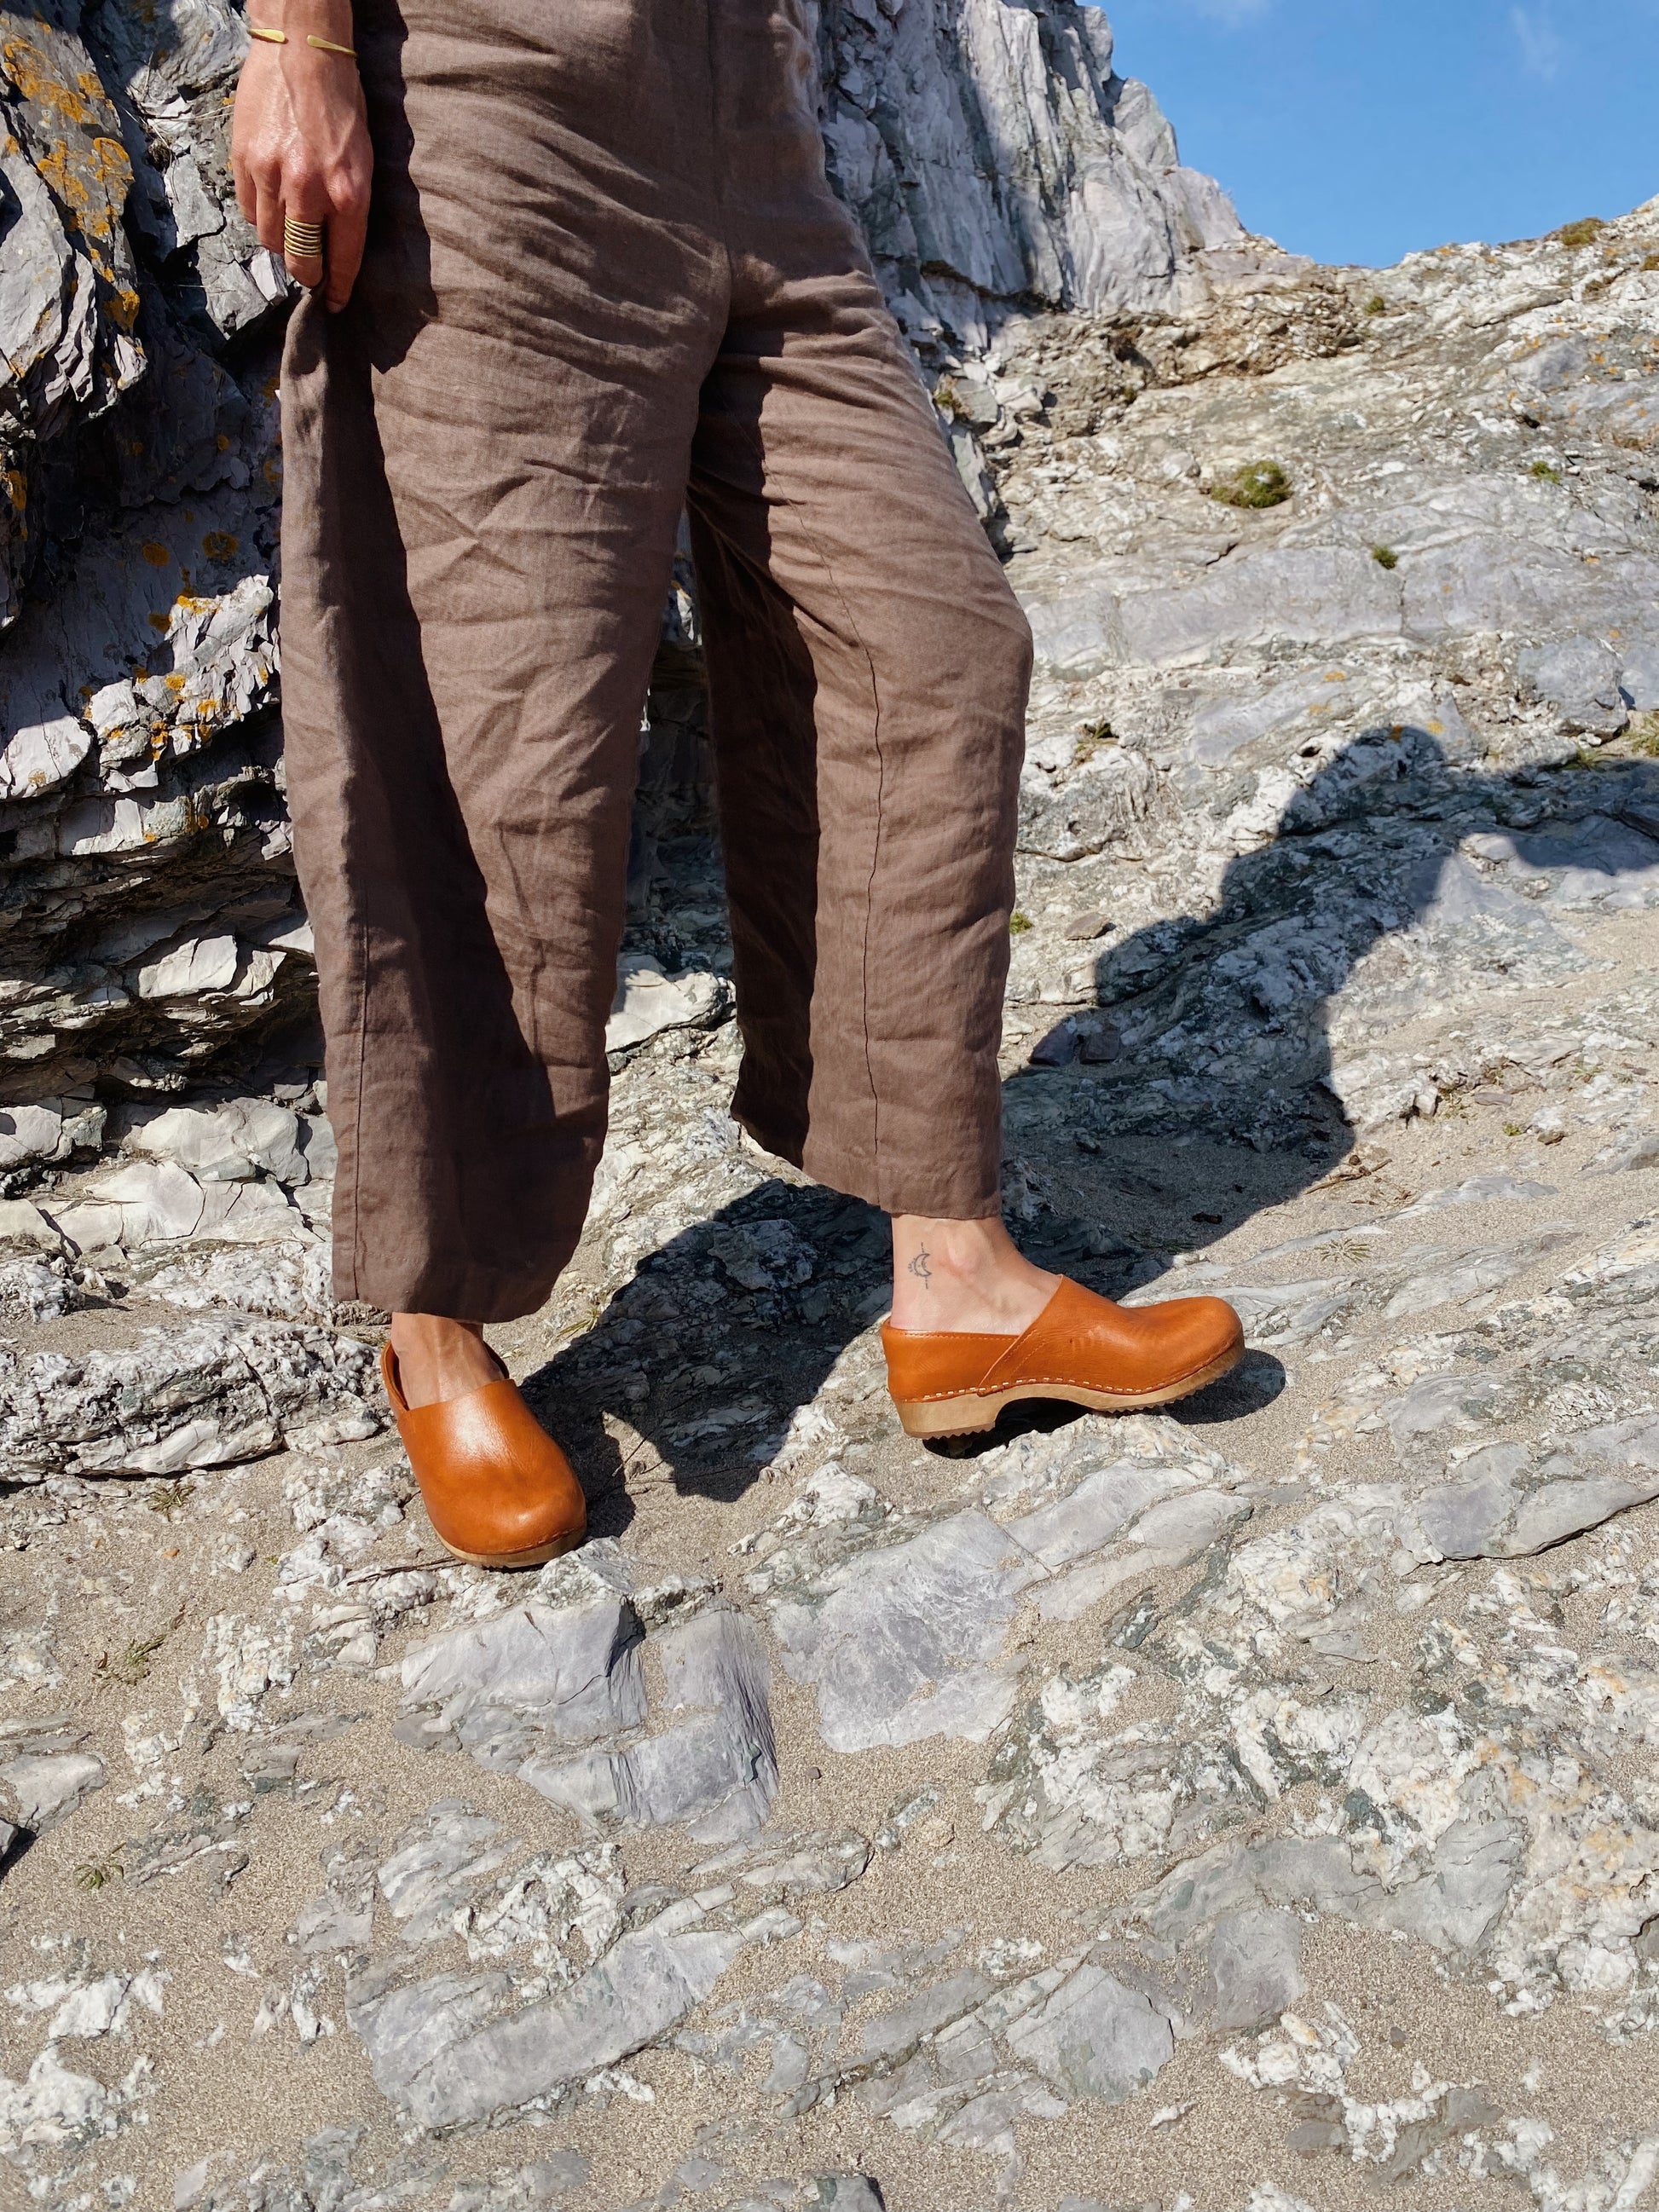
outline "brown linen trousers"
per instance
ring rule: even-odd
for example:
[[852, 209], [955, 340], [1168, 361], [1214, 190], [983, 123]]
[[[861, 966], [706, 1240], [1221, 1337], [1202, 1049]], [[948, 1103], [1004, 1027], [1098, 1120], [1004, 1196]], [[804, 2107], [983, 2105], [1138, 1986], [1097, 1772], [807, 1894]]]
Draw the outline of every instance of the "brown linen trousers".
[[824, 183], [810, 40], [793, 0], [360, 0], [356, 33], [377, 162], [368, 251], [351, 306], [332, 318], [312, 298], [293, 319], [283, 373], [284, 683], [288, 771], [298, 867], [315, 930], [339, 1167], [334, 1215], [337, 1294], [392, 1309], [499, 1322], [537, 1309], [579, 1238], [606, 1123], [605, 1023], [614, 988], [641, 713], [683, 508], [689, 515], [705, 635], [744, 1059], [732, 1110], [763, 1145], [822, 1181], [894, 1212], [979, 1218], [999, 1211], [999, 1039], [1030, 636], [960, 483], [850, 219]]

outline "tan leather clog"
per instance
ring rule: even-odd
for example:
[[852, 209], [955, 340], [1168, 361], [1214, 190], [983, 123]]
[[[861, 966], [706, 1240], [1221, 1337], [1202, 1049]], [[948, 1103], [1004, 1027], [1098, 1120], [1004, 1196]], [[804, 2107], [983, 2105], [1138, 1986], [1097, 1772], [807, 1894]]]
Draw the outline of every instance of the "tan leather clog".
[[1164, 1406], [1199, 1390], [1237, 1365], [1244, 1348], [1242, 1324], [1232, 1308], [1214, 1297], [1185, 1298], [1128, 1310], [1063, 1278], [1045, 1309], [1021, 1335], [882, 1329], [890, 1391], [905, 1431], [916, 1437], [947, 1436], [990, 1429], [1006, 1406], [1028, 1398], [1059, 1400], [1106, 1412]]
[[507, 1376], [456, 1397], [410, 1409], [400, 1389], [397, 1360], [388, 1340], [380, 1358], [382, 1380], [434, 1531], [454, 1558], [499, 1570], [538, 1565], [580, 1545], [587, 1532], [585, 1498], [564, 1454], [538, 1423], [515, 1384]]

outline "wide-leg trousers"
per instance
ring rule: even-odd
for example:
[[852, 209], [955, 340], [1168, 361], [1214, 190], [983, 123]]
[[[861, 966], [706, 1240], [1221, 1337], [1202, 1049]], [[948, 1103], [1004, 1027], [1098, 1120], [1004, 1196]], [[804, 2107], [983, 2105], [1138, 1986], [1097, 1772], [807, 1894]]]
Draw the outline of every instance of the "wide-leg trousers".
[[706, 647], [743, 1055], [732, 1111], [764, 1147], [890, 1212], [980, 1218], [999, 1210], [999, 1043], [1030, 640], [848, 218], [824, 180], [811, 46], [795, 0], [364, 0], [356, 28], [376, 160], [369, 250], [352, 303], [337, 317], [310, 298], [292, 321], [283, 368], [283, 661], [288, 775], [298, 867], [314, 927], [339, 1168], [335, 1204], [337, 1294], [392, 1309], [501, 1321], [538, 1308], [579, 1238], [606, 1124], [605, 1021], [614, 992], [641, 719], [682, 512], [689, 513]]

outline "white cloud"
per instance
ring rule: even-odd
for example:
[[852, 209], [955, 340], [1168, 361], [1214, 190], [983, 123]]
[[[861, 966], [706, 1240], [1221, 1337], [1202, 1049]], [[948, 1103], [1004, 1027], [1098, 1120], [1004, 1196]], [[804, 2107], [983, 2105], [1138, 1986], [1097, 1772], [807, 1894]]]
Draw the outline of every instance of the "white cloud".
[[1545, 8], [1531, 9], [1516, 5], [1510, 9], [1510, 26], [1519, 46], [1523, 67], [1530, 74], [1546, 81], [1553, 80], [1559, 71], [1565, 51], [1563, 41], [1550, 21]]

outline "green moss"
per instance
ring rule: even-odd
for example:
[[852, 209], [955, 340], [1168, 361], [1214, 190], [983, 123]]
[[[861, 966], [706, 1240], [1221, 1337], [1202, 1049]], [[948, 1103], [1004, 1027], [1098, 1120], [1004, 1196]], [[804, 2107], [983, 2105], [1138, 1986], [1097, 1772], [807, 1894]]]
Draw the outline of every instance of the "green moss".
[[1392, 571], [1398, 567], [1400, 556], [1395, 550], [1385, 545], [1374, 545], [1371, 550], [1372, 558], [1385, 570]]
[[1624, 735], [1624, 749], [1645, 757], [1659, 757], [1659, 712], [1649, 712], [1633, 717]]
[[1381, 315], [1388, 311], [1388, 302], [1381, 294], [1375, 294], [1366, 301], [1364, 307], [1364, 313], [1370, 316]]
[[1030, 931], [1034, 927], [1029, 916], [1017, 910], [1011, 915], [1009, 927], [1011, 935], [1018, 935]]
[[1262, 460], [1242, 465], [1229, 478], [1210, 488], [1210, 495], [1222, 503], [1246, 509], [1268, 509], [1287, 501], [1292, 495], [1293, 487], [1283, 466], [1275, 460]]
[[1559, 484], [1563, 481], [1560, 472], [1550, 464], [1540, 459], [1532, 464], [1531, 474], [1536, 478]]
[[1083, 727], [1079, 734], [1073, 759], [1079, 762], [1088, 759], [1101, 747], [1116, 744], [1117, 738], [1109, 720], [1103, 718]]
[[1590, 216], [1564, 225], [1550, 234], [1554, 240], [1568, 247], [1579, 247], [1591, 243], [1599, 234], [1607, 228], [1606, 222], [1601, 218]]

